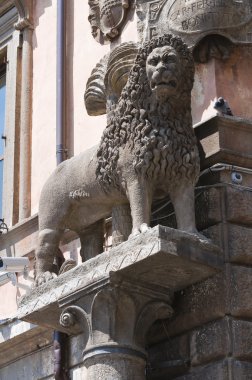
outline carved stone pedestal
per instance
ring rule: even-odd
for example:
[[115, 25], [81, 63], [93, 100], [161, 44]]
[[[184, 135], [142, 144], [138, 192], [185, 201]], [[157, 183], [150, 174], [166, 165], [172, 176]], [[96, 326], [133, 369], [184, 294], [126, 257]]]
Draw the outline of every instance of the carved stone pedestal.
[[120, 380], [140, 380], [145, 379], [145, 365], [146, 361], [145, 338], [150, 327], [156, 320], [169, 318], [172, 314], [172, 300], [174, 291], [185, 288], [189, 285], [207, 278], [220, 269], [222, 264], [217, 247], [199, 237], [165, 227], [157, 226], [151, 230], [132, 239], [71, 270], [48, 283], [32, 290], [30, 294], [23, 298], [19, 307], [19, 318], [34, 323], [72, 334], [84, 333], [83, 343], [79, 350], [84, 351], [83, 364], [87, 369], [87, 379]]

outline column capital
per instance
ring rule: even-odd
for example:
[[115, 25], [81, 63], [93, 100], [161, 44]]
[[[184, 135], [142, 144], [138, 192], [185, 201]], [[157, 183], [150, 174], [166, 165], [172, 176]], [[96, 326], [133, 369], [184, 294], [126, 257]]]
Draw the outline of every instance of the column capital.
[[[71, 304], [64, 307], [59, 319], [61, 327], [70, 333], [75, 333], [76, 330], [84, 332], [85, 338], [85, 346], [84, 357], [89, 357], [100, 351], [107, 351], [128, 352], [133, 351], [138, 353], [140, 357], [145, 357], [145, 337], [151, 325], [158, 319], [164, 319], [169, 318], [173, 312], [171, 305], [173, 296], [171, 292], [154, 292], [147, 288], [130, 282], [118, 284], [112, 280], [96, 291], [87, 296], [85, 291], [78, 293], [78, 300], [70, 300]], [[67, 297], [62, 303], [68, 303]]]
[[31, 0], [14, 0], [14, 3], [18, 11], [19, 15], [19, 19], [15, 25], [16, 29], [21, 31], [27, 28], [33, 29], [33, 1]]

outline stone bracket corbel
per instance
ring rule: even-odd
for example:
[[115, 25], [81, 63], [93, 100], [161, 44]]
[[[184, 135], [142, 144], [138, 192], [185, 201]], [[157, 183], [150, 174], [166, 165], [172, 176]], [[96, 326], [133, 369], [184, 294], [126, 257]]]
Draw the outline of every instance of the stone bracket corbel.
[[[145, 233], [135, 237], [72, 269], [42, 286], [33, 289], [30, 295], [25, 296], [19, 305], [18, 318], [40, 325], [44, 325], [71, 334], [83, 334], [83, 339], [80, 350], [84, 352], [84, 364], [87, 370], [87, 379], [95, 380], [100, 378], [117, 380], [138, 379], [145, 379], [145, 369], [146, 361], [145, 340], [149, 329], [156, 320], [169, 318], [173, 312], [172, 307], [173, 293], [195, 283], [203, 280], [213, 275], [222, 268], [222, 260], [219, 249], [208, 241], [202, 240], [199, 236], [161, 226], [157, 226]], [[108, 372], [104, 375], [104, 365]]]

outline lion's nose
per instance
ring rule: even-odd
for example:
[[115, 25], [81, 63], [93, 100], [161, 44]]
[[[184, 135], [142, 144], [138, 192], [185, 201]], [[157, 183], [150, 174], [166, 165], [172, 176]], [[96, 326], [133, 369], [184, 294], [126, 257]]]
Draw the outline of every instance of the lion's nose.
[[159, 64], [156, 68], [157, 71], [160, 72], [166, 71], [167, 69], [166, 65], [163, 64]]

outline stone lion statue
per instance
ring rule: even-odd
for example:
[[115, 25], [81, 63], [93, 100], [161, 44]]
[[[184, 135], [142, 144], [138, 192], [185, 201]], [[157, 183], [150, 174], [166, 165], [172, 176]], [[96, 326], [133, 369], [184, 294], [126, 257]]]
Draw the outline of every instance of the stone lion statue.
[[170, 34], [153, 39], [142, 46], [139, 50], [125, 86], [102, 137], [100, 144], [60, 164], [45, 184], [41, 196], [39, 208], [39, 242], [36, 252], [36, 284], [38, 285], [56, 276], [53, 272], [53, 263], [58, 250], [60, 240], [65, 229], [76, 231], [81, 241], [81, 253], [84, 261], [102, 251], [103, 231], [103, 221], [113, 210], [122, 231], [128, 224], [127, 213], [119, 211], [124, 207], [131, 207], [132, 227], [130, 237], [148, 230], [150, 222], [151, 206], [153, 197], [160, 197], [168, 194], [174, 206], [178, 228], [192, 233], [196, 233], [194, 205], [194, 187], [199, 174], [199, 158], [196, 140], [192, 126], [191, 113], [191, 90], [193, 85], [194, 69], [192, 55], [181, 39]]

